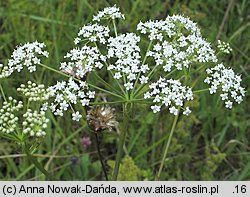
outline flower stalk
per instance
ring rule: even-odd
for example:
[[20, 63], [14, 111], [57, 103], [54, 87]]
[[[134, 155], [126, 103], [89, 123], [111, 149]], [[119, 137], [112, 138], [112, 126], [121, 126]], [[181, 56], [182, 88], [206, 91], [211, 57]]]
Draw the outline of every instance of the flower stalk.
[[98, 137], [98, 135], [95, 131], [94, 135], [95, 135], [96, 146], [98, 154], [99, 159], [101, 163], [103, 171], [106, 181], [110, 180], [108, 178], [108, 176], [105, 164], [100, 150], [100, 143]]
[[23, 149], [27, 156], [30, 161], [34, 164], [37, 169], [45, 175], [48, 180], [52, 180], [52, 177], [46, 169], [45, 171], [45, 169], [39, 162], [36, 157], [34, 157], [25, 143], [23, 143]]
[[156, 177], [156, 180], [160, 180], [160, 178], [162, 171], [164, 167], [164, 165], [168, 152], [172, 138], [176, 127], [178, 118], [179, 117], [180, 107], [178, 110], [178, 114], [175, 116], [172, 126], [170, 133], [165, 149], [161, 162], [159, 170]]
[[121, 135], [120, 133], [120, 138], [118, 144], [118, 148], [116, 158], [115, 166], [114, 168], [112, 180], [116, 182], [119, 172], [120, 165], [123, 153], [123, 148], [125, 143], [126, 135], [128, 129], [129, 117], [127, 110], [126, 104], [124, 104], [123, 107], [123, 127]]

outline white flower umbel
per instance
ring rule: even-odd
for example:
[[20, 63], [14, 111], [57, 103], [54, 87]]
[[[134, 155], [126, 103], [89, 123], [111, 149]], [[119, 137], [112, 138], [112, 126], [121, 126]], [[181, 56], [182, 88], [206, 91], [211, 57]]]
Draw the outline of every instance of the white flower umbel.
[[32, 109], [28, 109], [26, 113], [23, 115], [24, 119], [22, 123], [23, 129], [23, 133], [28, 135], [31, 137], [42, 137], [46, 135], [45, 129], [46, 130], [49, 119], [46, 118], [45, 113], [46, 112], [40, 111], [42, 112], [34, 111], [30, 110]]
[[215, 53], [210, 44], [202, 37], [199, 29], [196, 24], [189, 19], [178, 15], [166, 17], [166, 20], [156, 21], [151, 21], [144, 23], [139, 23], [137, 29], [144, 33], [149, 33], [149, 40], [155, 40], [155, 44], [151, 50], [146, 55], [154, 58], [157, 66], [160, 64], [165, 72], [170, 72], [174, 67], [179, 70], [181, 70], [186, 67], [187, 69], [193, 63], [218, 62]]
[[49, 99], [50, 95], [49, 93], [43, 84], [38, 85], [35, 83], [31, 83], [33, 82], [29, 81], [28, 80], [27, 85], [22, 84], [19, 89], [18, 87], [17, 90], [17, 91], [24, 95], [24, 96], [28, 98], [29, 101], [45, 101]]
[[240, 103], [243, 101], [243, 97], [245, 96], [245, 89], [241, 86], [241, 82], [242, 80], [240, 75], [235, 74], [235, 73], [231, 68], [227, 68], [222, 64], [218, 64], [218, 65], [212, 68], [207, 69], [206, 71], [208, 75], [204, 82], [211, 85], [210, 86], [209, 90], [211, 95], [212, 94], [216, 93], [218, 89], [221, 89], [222, 93], [220, 94], [221, 98], [225, 101], [225, 106], [230, 109], [232, 108], [233, 102]]
[[149, 34], [150, 41], [151, 40], [158, 40], [162, 41], [165, 36], [169, 38], [176, 36], [181, 33], [176, 31], [177, 29], [181, 30], [185, 30], [190, 34], [192, 34], [198, 37], [202, 35], [201, 34], [199, 28], [198, 28], [196, 23], [195, 23], [191, 20], [189, 18], [178, 15], [172, 15], [174, 16], [169, 16], [164, 20], [158, 20], [152, 21], [152, 20], [145, 22], [140, 22], [137, 26], [137, 30], [138, 30], [143, 34]]
[[100, 54], [98, 48], [96, 47], [83, 46], [82, 48], [77, 48], [73, 49], [64, 56], [64, 58], [66, 58], [70, 59], [70, 61], [61, 63], [61, 65], [60, 69], [64, 72], [74, 77], [81, 78], [83, 78], [86, 74], [86, 73], [90, 72], [95, 68], [101, 69], [103, 66], [103, 62], [107, 60], [105, 56]]
[[9, 97], [8, 100], [9, 100], [8, 102], [4, 102], [2, 107], [0, 110], [0, 132], [8, 134], [11, 133], [15, 132], [18, 127], [18, 121], [19, 119], [17, 115], [18, 113], [22, 108], [23, 106], [23, 104], [20, 100], [19, 102], [11, 97]]
[[[82, 82], [74, 81], [71, 77], [68, 82], [64, 81], [60, 82], [57, 82], [57, 84], [48, 88], [48, 89], [52, 96], [53, 97], [55, 98], [53, 102], [51, 103], [50, 107], [52, 111], [55, 115], [63, 116], [63, 112], [69, 109], [70, 107], [73, 111], [73, 105], [75, 105], [79, 102], [82, 106], [86, 106], [89, 105], [90, 100], [94, 98], [95, 97], [95, 93], [94, 91], [90, 91], [88, 90], [88, 86], [86, 82]], [[79, 119], [79, 114], [78, 116], [75, 112], [73, 118], [73, 119], [78, 121]]]
[[112, 7], [108, 7], [103, 9], [105, 10], [99, 11], [97, 15], [93, 17], [93, 21], [100, 21], [102, 19], [125, 19], [125, 16], [120, 12], [120, 8], [115, 5]]
[[[107, 69], [113, 72], [114, 72], [114, 78], [117, 79], [122, 79], [126, 90], [130, 90], [134, 88], [134, 82], [136, 79], [138, 74], [140, 73], [145, 74], [149, 69], [147, 65], [141, 65], [140, 57], [140, 49], [138, 45], [139, 40], [140, 42], [140, 37], [137, 36], [133, 33], [128, 33], [126, 34], [122, 34], [114, 38], [112, 36], [108, 41], [108, 54], [107, 56], [110, 61], [115, 63], [109, 65]], [[146, 76], [141, 75], [140, 82], [142, 83], [146, 83], [148, 79]]]
[[97, 42], [97, 41], [103, 44], [107, 43], [106, 42], [106, 40], [109, 36], [109, 33], [110, 31], [108, 27], [97, 24], [90, 24], [82, 27], [78, 34], [78, 37], [75, 38], [74, 43], [77, 44], [84, 40], [87, 41], [93, 42]]
[[[185, 101], [193, 100], [193, 93], [191, 89], [191, 88], [184, 86], [181, 85], [180, 81], [171, 79], [167, 80], [162, 78], [160, 78], [157, 82], [153, 83], [149, 86], [150, 91], [149, 91], [144, 94], [144, 98], [147, 99], [153, 99], [154, 104], [156, 105], [150, 106], [154, 113], [155, 113], [159, 112], [162, 106], [170, 107], [169, 108], [169, 112], [175, 115], [179, 114], [178, 113], [178, 107], [183, 107]], [[190, 110], [187, 106], [183, 113], [185, 115], [190, 115], [188, 114], [192, 112]]]
[[6, 77], [10, 76], [15, 70], [19, 72], [25, 67], [31, 72], [37, 71], [36, 70], [36, 65], [37, 65], [41, 63], [41, 57], [48, 57], [49, 53], [42, 48], [46, 47], [44, 43], [40, 43], [36, 41], [37, 42], [27, 43], [25, 44], [17, 47], [14, 51], [11, 56], [13, 58], [8, 60], [8, 65], [3, 67], [2, 74]]
[[218, 42], [218, 46], [219, 50], [223, 53], [230, 54], [232, 52], [232, 48], [230, 47], [229, 43], [220, 41], [219, 39]]

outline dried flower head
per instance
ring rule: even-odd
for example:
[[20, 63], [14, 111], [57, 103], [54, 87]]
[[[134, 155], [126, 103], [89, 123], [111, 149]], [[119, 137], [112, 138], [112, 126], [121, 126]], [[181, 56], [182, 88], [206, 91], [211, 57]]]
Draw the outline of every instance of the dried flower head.
[[94, 107], [90, 109], [87, 113], [87, 120], [90, 127], [94, 132], [100, 132], [106, 130], [112, 131], [113, 128], [118, 124], [115, 118], [114, 109], [107, 106], [100, 106], [102, 107], [97, 106], [99, 107]]

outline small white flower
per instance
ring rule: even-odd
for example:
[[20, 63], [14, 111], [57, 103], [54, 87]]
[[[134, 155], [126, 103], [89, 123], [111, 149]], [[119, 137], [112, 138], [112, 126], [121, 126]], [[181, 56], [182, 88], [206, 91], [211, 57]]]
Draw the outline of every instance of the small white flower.
[[231, 109], [232, 107], [233, 102], [232, 104], [232, 102], [228, 100], [228, 101], [225, 102], [225, 106], [226, 108]]
[[170, 107], [169, 110], [170, 113], [175, 115], [175, 117], [178, 113], [178, 109], [173, 106], [174, 107]]
[[191, 111], [188, 106], [183, 112], [183, 116], [184, 115], [188, 116], [191, 112]]
[[159, 112], [161, 107], [156, 105], [152, 106], [151, 105], [151, 109], [153, 110], [153, 113], [155, 113]]
[[124, 86], [126, 89], [127, 90], [133, 89], [133, 83], [127, 82], [129, 83], [124, 84]]
[[77, 111], [78, 112], [72, 113], [72, 120], [77, 121], [79, 121], [82, 117], [82, 115]]
[[148, 83], [149, 78], [144, 76], [141, 76], [143, 77], [139, 77], [141, 78], [139, 79], [141, 83], [141, 84], [145, 84]]

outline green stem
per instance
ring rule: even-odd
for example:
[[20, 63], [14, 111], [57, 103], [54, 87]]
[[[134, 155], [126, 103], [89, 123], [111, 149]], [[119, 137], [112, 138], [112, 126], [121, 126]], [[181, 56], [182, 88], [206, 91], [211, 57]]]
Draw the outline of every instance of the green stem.
[[103, 102], [90, 102], [90, 105], [99, 105], [112, 104], [124, 103], [127, 101], [124, 100], [120, 100], [122, 101], [117, 101]]
[[[141, 65], [144, 65], [147, 59], [147, 54], [151, 47], [153, 40], [151, 40], [146, 51], [144, 58]], [[137, 84], [141, 74], [141, 70], [137, 76], [134, 86], [135, 88]], [[134, 90], [132, 93], [133, 95]]]
[[99, 146], [100, 143], [98, 138], [98, 134], [96, 133], [95, 132], [95, 137], [96, 145], [98, 153], [99, 159], [101, 163], [104, 174], [106, 181], [108, 181], [108, 177], [104, 161], [103, 162], [103, 158], [100, 150], [100, 144]]
[[168, 139], [166, 147], [162, 158], [159, 170], [157, 174], [156, 180], [159, 180], [161, 175], [161, 173], [163, 169], [166, 158], [169, 148], [173, 135], [174, 131], [176, 127], [178, 118], [179, 117], [180, 107], [178, 110], [178, 114], [175, 116], [172, 126], [170, 133], [170, 135]]
[[41, 66], [47, 69], [57, 73], [66, 77], [70, 78], [74, 78], [74, 79], [79, 81], [79, 79], [77, 79], [71, 76], [66, 74], [67, 73], [62, 72], [48, 66], [43, 64], [38, 64]]
[[2, 95], [4, 99], [4, 101], [7, 101], [5, 95], [5, 94], [2, 87], [1, 82], [0, 84], [0, 90]]
[[112, 21], [114, 28], [115, 36], [117, 37], [118, 36], [117, 31], [115, 20], [114, 18]]
[[[114, 75], [111, 69], [110, 72], [113, 78], [116, 82], [124, 94], [125, 96], [126, 94], [126, 93], [123, 89], [121, 85], [118, 80], [114, 78]], [[94, 43], [98, 50], [100, 55], [102, 55], [102, 54], [96, 42], [94, 42]], [[107, 66], [105, 67], [108, 68], [108, 65], [106, 61], [103, 63]]]
[[204, 92], [209, 90], [209, 88], [205, 88], [207, 89], [204, 89], [193, 91], [193, 93], [199, 93]]
[[37, 158], [33, 156], [30, 152], [28, 147], [24, 144], [23, 145], [24, 150], [27, 155], [28, 159], [34, 164], [36, 168], [42, 172], [46, 177], [47, 179], [52, 180], [52, 178], [48, 171], [46, 171], [42, 165], [38, 162]]
[[102, 91], [109, 94], [114, 96], [117, 97], [124, 99], [123, 98], [123, 97], [117, 94], [104, 89], [89, 83], [88, 84], [89, 86], [101, 91]]
[[129, 121], [126, 107], [126, 103], [123, 107], [123, 117], [124, 115], [123, 124], [123, 130], [120, 136], [119, 144], [118, 145], [118, 149], [116, 157], [115, 167], [114, 168], [112, 180], [115, 181], [116, 181], [118, 176], [119, 172], [120, 165], [123, 153], [123, 149], [125, 142], [126, 135], [128, 128], [128, 123]]
[[100, 81], [102, 83], [109, 88], [115, 92], [119, 95], [119, 91], [117, 90], [108, 83], [103, 79], [95, 72], [94, 73], [95, 75]]

